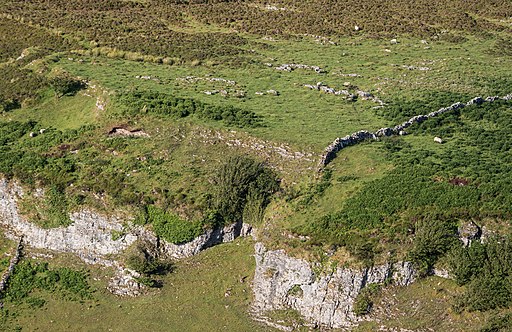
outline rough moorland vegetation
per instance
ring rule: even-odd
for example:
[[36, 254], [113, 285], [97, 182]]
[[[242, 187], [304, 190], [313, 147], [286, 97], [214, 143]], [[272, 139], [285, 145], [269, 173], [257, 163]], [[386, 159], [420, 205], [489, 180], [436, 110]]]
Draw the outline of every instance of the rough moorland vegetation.
[[[372, 131], [478, 96], [511, 94], [512, 90], [511, 26], [512, 4], [504, 0], [480, 1], [331, 1], [166, 1], [4, 0], [0, 9], [0, 176], [16, 179], [28, 193], [17, 202], [25, 217], [45, 228], [70, 225], [69, 213], [85, 208], [108, 212], [114, 209], [135, 217], [134, 223], [153, 231], [158, 238], [177, 245], [190, 241], [210, 229], [241, 221], [258, 226], [260, 240], [295, 254], [320, 260], [320, 266], [370, 266], [386, 260], [411, 260], [422, 277], [444, 267], [460, 287], [451, 304], [454, 314], [493, 311], [487, 331], [510, 327], [510, 221], [512, 217], [511, 102], [503, 100], [454, 110], [407, 128], [403, 134], [344, 148], [320, 174], [314, 169], [324, 149], [333, 139], [358, 130]], [[23, 261], [9, 287], [24, 299], [7, 294], [7, 303], [41, 307], [45, 300], [36, 294], [66, 294], [84, 301], [89, 293], [86, 274]], [[126, 265], [142, 274], [139, 282], [159, 287], [154, 275], [174, 268], [143, 243], [135, 243], [123, 258]], [[373, 285], [361, 294], [355, 308], [358, 314], [369, 314], [386, 287]], [[460, 230], [470, 223], [479, 229], [469, 241]], [[74, 282], [79, 289], [67, 289]], [[123, 231], [111, 235], [122, 238]]]

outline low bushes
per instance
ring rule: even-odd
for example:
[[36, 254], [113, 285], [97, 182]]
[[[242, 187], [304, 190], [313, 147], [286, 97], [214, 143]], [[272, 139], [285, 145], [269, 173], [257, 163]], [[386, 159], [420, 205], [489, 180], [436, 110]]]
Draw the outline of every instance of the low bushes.
[[253, 112], [229, 106], [212, 106], [190, 98], [182, 98], [162, 93], [142, 91], [130, 91], [122, 93], [117, 97], [117, 101], [124, 110], [122, 115], [134, 115], [142, 113], [164, 116], [168, 116], [180, 118], [189, 116], [195, 114], [198, 118], [216, 121], [222, 121], [226, 126], [243, 127], [255, 127], [261, 125], [261, 118]]
[[19, 304], [23, 302], [31, 303], [40, 306], [44, 305], [44, 300], [40, 300], [35, 296], [31, 294], [37, 290], [44, 290], [49, 292], [58, 294], [63, 298], [69, 300], [83, 300], [92, 298], [92, 290], [88, 283], [88, 275], [83, 271], [78, 271], [67, 268], [60, 268], [50, 269], [47, 263], [37, 263], [24, 260], [19, 263], [15, 268], [14, 272], [9, 279], [5, 295], [5, 299], [14, 303]]
[[448, 260], [450, 271], [459, 285], [466, 285], [465, 292], [458, 299], [455, 306], [457, 310], [467, 309], [469, 311], [485, 311], [498, 308], [504, 308], [509, 306], [512, 302], [512, 235], [504, 237], [497, 236], [487, 239], [484, 244], [473, 242], [470, 247], [457, 248], [448, 254]]

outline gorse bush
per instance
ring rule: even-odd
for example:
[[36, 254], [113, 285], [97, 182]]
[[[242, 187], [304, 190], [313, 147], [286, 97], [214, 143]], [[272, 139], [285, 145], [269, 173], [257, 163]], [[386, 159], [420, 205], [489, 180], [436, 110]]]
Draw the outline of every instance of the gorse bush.
[[213, 179], [214, 185], [214, 189], [212, 206], [223, 218], [227, 222], [234, 222], [242, 220], [244, 213], [248, 209], [255, 209], [254, 205], [260, 208], [264, 208], [269, 202], [271, 195], [279, 189], [279, 183], [273, 171], [266, 167], [261, 163], [246, 157], [236, 156], [230, 158], [221, 166]]
[[462, 248], [457, 248], [450, 252], [447, 260], [449, 265], [450, 271], [454, 276], [456, 281], [459, 285], [467, 285], [464, 294], [458, 298], [456, 305], [457, 310], [466, 309], [470, 311], [486, 311], [491, 309], [508, 307], [512, 302], [512, 240], [511, 235], [504, 237], [499, 237], [495, 236], [490, 238], [483, 244], [476, 242], [472, 242], [470, 246]]
[[409, 258], [419, 269], [420, 273], [426, 274], [433, 266], [436, 261], [453, 247], [458, 244], [457, 231], [456, 223], [452, 220], [434, 219], [428, 218], [430, 219], [419, 220], [415, 226], [415, 232], [412, 249], [409, 253]]

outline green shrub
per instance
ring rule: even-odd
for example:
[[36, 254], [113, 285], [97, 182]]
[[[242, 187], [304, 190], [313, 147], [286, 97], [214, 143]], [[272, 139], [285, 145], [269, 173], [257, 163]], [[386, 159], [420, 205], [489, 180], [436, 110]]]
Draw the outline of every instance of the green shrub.
[[508, 332], [512, 331], [512, 313], [505, 313], [503, 314], [495, 314], [491, 315], [487, 322], [485, 323], [484, 327], [481, 328], [479, 332]]
[[373, 305], [375, 298], [380, 294], [381, 288], [381, 284], [372, 283], [367, 285], [360, 291], [355, 300], [353, 306], [352, 311], [358, 316], [366, 315], [370, 312]]
[[60, 268], [50, 269], [47, 263], [39, 263], [23, 260], [15, 268], [14, 272], [11, 276], [8, 281], [5, 297], [8, 301], [15, 303], [21, 303], [25, 301], [32, 305], [43, 305], [40, 300], [31, 296], [32, 292], [39, 290], [43, 290], [60, 295], [62, 298], [75, 301], [88, 299], [92, 298], [92, 291], [88, 283], [88, 275], [83, 271], [78, 271], [67, 268]]
[[234, 222], [242, 220], [244, 212], [249, 208], [254, 209], [253, 203], [263, 209], [269, 202], [271, 195], [278, 190], [279, 184], [274, 173], [261, 163], [246, 157], [237, 156], [230, 158], [220, 167], [213, 180], [215, 190], [213, 196], [213, 207], [223, 218], [227, 222]]
[[474, 240], [469, 247], [456, 246], [453, 250], [448, 253], [447, 260], [450, 270], [450, 271], [458, 285], [464, 285], [470, 282], [474, 276], [480, 275], [484, 268], [485, 260], [487, 259], [486, 250], [486, 246]]
[[463, 296], [458, 299], [458, 306], [466, 308], [469, 311], [485, 311], [498, 308], [507, 308], [511, 303], [512, 285], [509, 279], [504, 279], [498, 276], [493, 276], [484, 274], [474, 279], [468, 286]]
[[512, 288], [511, 277], [512, 279], [512, 242], [511, 235], [504, 237], [494, 237], [488, 238], [484, 244], [473, 242], [470, 247], [460, 248], [452, 251], [448, 257], [448, 262], [450, 271], [454, 276], [456, 281], [461, 285], [466, 285], [465, 291], [458, 299], [455, 307], [458, 311], [465, 309], [472, 311], [485, 311], [497, 308], [503, 308], [507, 307], [511, 304]]
[[177, 97], [168, 94], [135, 90], [123, 93], [117, 96], [117, 101], [124, 110], [122, 115], [133, 115], [145, 113], [163, 116], [170, 116], [178, 118], [186, 117], [194, 114], [200, 118], [209, 120], [222, 121], [226, 126], [245, 127], [255, 127], [260, 125], [261, 119], [253, 112], [229, 106], [212, 106], [193, 99]]
[[178, 216], [168, 213], [152, 205], [147, 207], [147, 215], [148, 217], [147, 222], [152, 224], [156, 235], [171, 243], [178, 244], [189, 242], [198, 236], [202, 234], [203, 230], [202, 226], [200, 222], [191, 222], [180, 219]]
[[126, 263], [128, 267], [136, 271], [146, 277], [156, 274], [164, 274], [170, 272], [172, 269], [172, 264], [170, 260], [160, 256], [159, 249], [147, 242], [138, 241], [129, 248], [126, 253], [125, 263]]
[[59, 74], [49, 79], [49, 84], [52, 88], [57, 96], [57, 97], [61, 97], [65, 95], [73, 95], [82, 89], [86, 88], [86, 84], [82, 81], [78, 79], [72, 77], [66, 73], [59, 73]]
[[452, 220], [432, 219], [425, 219], [417, 222], [416, 227], [412, 250], [409, 253], [409, 259], [419, 268], [421, 272], [426, 273], [432, 268], [437, 259], [449, 251], [452, 247], [458, 243], [456, 223]]

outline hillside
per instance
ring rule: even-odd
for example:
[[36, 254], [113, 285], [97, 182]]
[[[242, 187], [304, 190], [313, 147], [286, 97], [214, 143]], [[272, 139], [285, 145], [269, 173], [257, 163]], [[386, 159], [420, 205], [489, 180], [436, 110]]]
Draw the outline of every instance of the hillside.
[[[506, 0], [392, 1], [201, 1], [124, 0], [88, 1], [1, 0], [0, 19], [0, 269], [6, 272], [18, 241], [22, 237], [22, 257], [0, 294], [3, 303], [0, 322], [6, 330], [170, 330], [226, 329], [231, 331], [324, 329], [448, 331], [505, 331], [511, 328], [511, 304], [512, 134], [512, 3]], [[234, 239], [249, 234], [253, 239]], [[145, 317], [146, 326], [136, 318]]]

